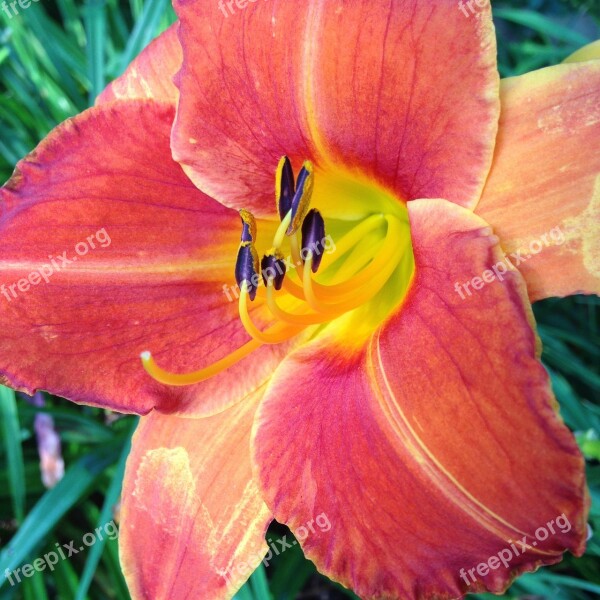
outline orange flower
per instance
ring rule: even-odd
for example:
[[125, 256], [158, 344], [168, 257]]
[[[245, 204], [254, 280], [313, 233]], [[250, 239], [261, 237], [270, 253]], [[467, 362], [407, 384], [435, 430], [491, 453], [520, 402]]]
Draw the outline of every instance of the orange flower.
[[[124, 484], [120, 539], [123, 566], [133, 598], [230, 598], [268, 551], [263, 535], [273, 516], [298, 533], [305, 553], [321, 571], [366, 598], [452, 598], [470, 591], [503, 591], [517, 574], [560, 561], [565, 550], [583, 553], [587, 511], [583, 459], [559, 415], [539, 353], [530, 301], [549, 296], [599, 292], [600, 62], [593, 47], [569, 63], [499, 83], [490, 6], [482, 7], [479, 19], [466, 19], [453, 0], [258, 2], [225, 17], [217, 2], [178, 0], [178, 23], [154, 42], [100, 97], [96, 107], [58, 127], [19, 167], [0, 193], [1, 372], [7, 383], [30, 393], [39, 388], [85, 403], [144, 415], [134, 439]], [[290, 261], [296, 271], [264, 288], [251, 281], [262, 255], [268, 268]], [[318, 259], [302, 253], [301, 230], [307, 241], [329, 240]], [[241, 287], [239, 303], [228, 301], [235, 272]], [[31, 277], [50, 263], [53, 277]], [[99, 231], [110, 237], [109, 245], [97, 244]], [[330, 527], [314, 527], [320, 516]]]

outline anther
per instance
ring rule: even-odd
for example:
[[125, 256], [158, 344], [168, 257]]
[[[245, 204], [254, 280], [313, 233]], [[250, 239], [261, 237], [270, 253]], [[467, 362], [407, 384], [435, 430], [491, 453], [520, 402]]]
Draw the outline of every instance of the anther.
[[256, 242], [256, 237], [257, 231], [256, 222], [253, 215], [248, 211], [244, 209], [239, 211], [240, 217], [242, 221], [242, 229], [241, 242]]
[[295, 188], [294, 175], [291, 163], [287, 156], [283, 156], [280, 160], [277, 168], [276, 179], [276, 204], [281, 222], [292, 208], [292, 201], [294, 196]]
[[302, 254], [308, 252], [312, 253], [312, 261], [311, 265], [313, 274], [316, 273], [322, 260], [322, 245], [325, 238], [325, 223], [323, 218], [319, 211], [315, 209], [311, 209], [308, 213], [302, 225]]
[[286, 265], [283, 254], [280, 251], [273, 249], [261, 259], [261, 271], [265, 286], [266, 288], [268, 285], [271, 279], [275, 290], [280, 290], [284, 280], [286, 272]]
[[298, 176], [295, 193], [292, 202], [292, 218], [291, 223], [286, 233], [288, 236], [292, 235], [300, 228], [309, 209], [314, 186], [314, 172], [312, 163], [306, 160]]
[[258, 255], [254, 246], [257, 231], [255, 219], [249, 211], [244, 210], [240, 210], [240, 215], [242, 222], [242, 226], [241, 243], [238, 252], [235, 268], [235, 278], [241, 290], [245, 282], [248, 293], [251, 300], [255, 298], [259, 281], [258, 269], [259, 267]]

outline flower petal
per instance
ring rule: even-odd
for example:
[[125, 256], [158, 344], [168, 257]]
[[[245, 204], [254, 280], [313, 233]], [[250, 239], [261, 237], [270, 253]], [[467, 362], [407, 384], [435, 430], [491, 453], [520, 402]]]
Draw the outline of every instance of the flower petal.
[[304, 159], [311, 159], [317, 169], [343, 171], [374, 180], [401, 199], [444, 196], [463, 205], [472, 205], [480, 195], [491, 161], [499, 111], [495, 37], [488, 2], [480, 10], [478, 19], [465, 17], [453, 0], [402, 0], [376, 4], [368, 0], [297, 3], [274, 0], [237, 10], [231, 3], [175, 1], [181, 24], [179, 32], [185, 58], [178, 80], [181, 95], [173, 137], [173, 154], [200, 189], [229, 206], [252, 209], [258, 214], [273, 214], [273, 177], [279, 158], [286, 153], [298, 169]]
[[[497, 240], [480, 217], [441, 199], [409, 202], [416, 266], [415, 279], [400, 311], [362, 348], [344, 347], [339, 340], [322, 338], [295, 352], [280, 365], [259, 409], [253, 431], [253, 458], [265, 500], [276, 518], [302, 534], [304, 551], [322, 572], [350, 587], [362, 598], [450, 598], [481, 590], [502, 591], [518, 573], [559, 561], [565, 548], [580, 555], [585, 541], [584, 463], [572, 436], [558, 417], [547, 374], [540, 363], [522, 278], [516, 269], [462, 300], [454, 286], [488, 270], [498, 258]], [[515, 545], [503, 566], [497, 554]], [[315, 528], [318, 516], [332, 527]], [[525, 550], [518, 544], [527, 535]]]
[[178, 97], [178, 91], [173, 82], [173, 78], [180, 68], [182, 60], [182, 55], [177, 33], [178, 24], [176, 22], [149, 44], [129, 66], [122, 75], [106, 87], [96, 100], [96, 105], [120, 99], [152, 99], [175, 105]]
[[496, 154], [490, 176], [476, 212], [491, 224], [502, 241], [502, 245], [508, 254], [521, 250], [527, 259], [518, 266], [526, 280], [531, 301], [551, 296], [564, 296], [576, 293], [600, 293], [600, 62], [593, 61], [566, 65], [560, 65], [502, 81], [502, 112]]
[[254, 397], [216, 416], [204, 419], [183, 419], [153, 412], [142, 419], [134, 437], [124, 482], [119, 554], [133, 600], [183, 600], [189, 598], [212, 600], [231, 598], [266, 554], [265, 530], [272, 518], [261, 498], [252, 476], [249, 454], [249, 435], [257, 403]]
[[150, 350], [162, 366], [176, 372], [191, 372], [220, 359], [250, 339], [241, 326], [233, 290], [227, 299], [222, 286], [234, 284], [234, 266], [241, 232], [240, 216], [199, 192], [170, 157], [169, 136], [175, 109], [149, 101], [117, 102], [95, 108], [60, 126], [33, 153], [19, 164], [15, 174], [0, 193], [0, 379], [29, 393], [42, 388], [70, 399], [126, 412], [147, 413], [151, 408], [193, 414], [212, 412], [237, 401], [265, 383], [286, 348], [266, 347], [215, 378], [194, 387], [173, 388], [158, 384], [144, 372], [139, 357], [141, 351]]

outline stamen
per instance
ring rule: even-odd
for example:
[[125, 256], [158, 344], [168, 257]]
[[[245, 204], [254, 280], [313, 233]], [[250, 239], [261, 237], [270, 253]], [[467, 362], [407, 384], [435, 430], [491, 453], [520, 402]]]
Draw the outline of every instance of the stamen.
[[350, 251], [370, 233], [380, 226], [383, 222], [385, 218], [383, 214], [378, 213], [370, 216], [346, 233], [341, 239], [336, 241], [335, 253], [330, 255], [326, 255], [323, 259], [324, 268], [326, 268], [331, 264]]
[[402, 224], [395, 216], [385, 215], [385, 218], [388, 224], [388, 230], [383, 247], [374, 257], [371, 263], [354, 277], [342, 283], [326, 286], [314, 283], [314, 289], [317, 294], [324, 298], [330, 297], [334, 300], [343, 294], [351, 292], [367, 283], [379, 272], [388, 270], [391, 262], [391, 256], [399, 252], [399, 256], [397, 262], [409, 243], [402, 245]]
[[322, 323], [326, 321], [321, 314], [296, 314], [285, 311], [279, 307], [276, 300], [273, 283], [270, 279], [267, 285], [267, 304], [274, 317], [287, 323], [306, 326]]
[[229, 368], [250, 354], [263, 344], [254, 339], [222, 359], [205, 368], [185, 374], [176, 374], [165, 370], [158, 366], [149, 351], [143, 352], [141, 355], [142, 364], [147, 373], [156, 380], [161, 383], [174, 386], [184, 386], [199, 383], [208, 379]]
[[[336, 262], [342, 257], [355, 248], [357, 244], [361, 242], [366, 235], [378, 228], [385, 218], [383, 214], [376, 214], [369, 217], [345, 234], [336, 244], [335, 254], [323, 256], [322, 264], [324, 267], [323, 272], [325, 272]], [[283, 284], [283, 288], [289, 293], [300, 300], [305, 300], [303, 287], [286, 278]], [[294, 237], [290, 238], [292, 249], [292, 254], [295, 264], [299, 266], [298, 273], [301, 279], [303, 274], [302, 265], [298, 265], [300, 258], [300, 254], [297, 243], [294, 245]], [[366, 260], [365, 264], [373, 258], [376, 252], [371, 251], [371, 253], [365, 255], [362, 260]], [[317, 282], [313, 282], [314, 287], [318, 290], [321, 286]], [[355, 270], [357, 273], [363, 265], [359, 265]]]
[[264, 344], [276, 344], [281, 343], [300, 332], [303, 329], [298, 327], [283, 326], [279, 328], [275, 327], [272, 330], [262, 331], [256, 327], [251, 318], [248, 311], [248, 304], [247, 300], [249, 293], [245, 282], [241, 287], [241, 291], [239, 301], [239, 310], [240, 318], [244, 327], [249, 335], [256, 340]]
[[284, 280], [286, 272], [286, 264], [282, 253], [278, 250], [272, 249], [269, 253], [262, 258], [261, 265], [261, 272], [265, 286], [267, 286], [269, 281], [272, 280], [276, 290], [280, 290]]
[[[241, 210], [242, 232], [234, 273], [240, 289], [238, 309], [241, 322], [252, 340], [205, 368], [186, 374], [171, 373], [158, 366], [149, 351], [141, 354], [143, 368], [156, 380], [167, 385], [182, 386], [201, 382], [231, 367], [264, 344], [279, 344], [297, 335], [307, 327], [327, 323], [373, 299], [382, 289], [397, 268], [410, 241], [402, 243], [402, 223], [396, 216], [375, 214], [361, 222], [338, 241], [335, 255], [321, 255], [319, 248], [325, 238], [325, 223], [318, 210], [309, 210], [314, 184], [313, 166], [309, 161], [305, 162], [295, 183], [291, 163], [285, 155], [279, 162], [276, 177], [276, 203], [281, 221], [274, 238], [272, 249], [262, 258], [261, 265], [266, 291], [266, 304], [278, 322], [264, 330], [259, 329], [250, 317], [248, 301], [255, 299], [260, 281], [258, 256], [255, 247], [257, 232], [256, 221], [249, 211]], [[321, 265], [326, 273], [340, 258], [349, 253], [351, 258], [334, 271], [334, 281], [349, 276], [347, 281], [326, 285], [313, 281], [313, 275]], [[287, 235], [290, 239], [290, 249], [302, 286], [285, 277], [286, 265], [281, 249]], [[308, 304], [301, 305], [301, 313], [293, 313], [280, 308], [275, 293], [283, 287], [291, 296]], [[372, 233], [381, 226], [383, 219], [388, 225], [383, 243]], [[299, 231], [300, 227], [302, 235], [300, 250]], [[309, 306], [316, 312], [306, 312]], [[261, 290], [261, 298], [265, 298], [265, 292]]]
[[254, 217], [249, 211], [243, 209], [239, 211], [242, 222], [242, 226], [241, 243], [238, 252], [235, 268], [235, 277], [239, 287], [245, 282], [247, 282], [251, 300], [255, 299], [256, 294], [259, 281], [258, 270], [258, 255], [254, 246], [256, 239], [257, 229]]
[[[386, 283], [398, 265], [405, 249], [402, 244], [399, 244], [401, 229], [400, 222], [394, 217], [386, 215], [386, 219], [388, 223], [388, 232], [383, 248], [369, 266], [353, 278], [341, 284], [330, 286], [319, 286], [319, 291], [327, 290], [331, 302], [339, 301], [335, 304], [324, 304], [317, 295], [310, 269], [313, 258], [311, 252], [306, 261], [303, 279], [304, 293], [306, 300], [313, 310], [329, 315], [337, 315], [354, 309], [374, 297]], [[342, 293], [334, 293], [338, 290], [345, 293], [347, 289], [355, 291], [351, 299], [346, 302], [339, 302]], [[385, 260], [378, 260], [383, 256]]]
[[288, 212], [292, 210], [292, 201], [294, 196], [295, 188], [294, 175], [291, 163], [287, 156], [283, 156], [280, 160], [277, 168], [276, 177], [276, 204], [280, 220], [284, 219]]
[[248, 211], [242, 208], [239, 212], [242, 222], [242, 229], [241, 242], [249, 242], [256, 243], [257, 228], [255, 219], [253, 215]]
[[308, 213], [302, 225], [302, 249], [311, 251], [313, 255], [312, 266], [313, 273], [316, 273], [322, 260], [322, 254], [319, 248], [325, 238], [325, 225], [324, 220], [319, 211], [315, 209], [311, 209]]
[[292, 218], [292, 210], [290, 210], [285, 216], [281, 222], [275, 234], [272, 245], [274, 250], [279, 250], [283, 244], [284, 239], [288, 228], [291, 222]]
[[301, 226], [309, 209], [314, 187], [314, 171], [312, 163], [306, 160], [298, 176], [295, 193], [292, 202], [292, 221], [286, 233], [289, 236], [293, 235]]
[[257, 288], [259, 282], [258, 267], [258, 255], [254, 246], [251, 242], [242, 242], [238, 251], [235, 269], [235, 277], [240, 290], [245, 283], [247, 285], [251, 301], [255, 299]]

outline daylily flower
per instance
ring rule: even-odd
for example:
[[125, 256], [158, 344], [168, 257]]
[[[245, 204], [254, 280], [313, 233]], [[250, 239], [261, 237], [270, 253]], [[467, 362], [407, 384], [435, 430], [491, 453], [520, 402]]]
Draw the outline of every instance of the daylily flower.
[[[29, 393], [41, 388], [75, 401], [143, 415], [135, 436], [124, 483], [120, 541], [122, 565], [134, 599], [230, 598], [268, 551], [264, 533], [273, 516], [297, 533], [305, 553], [322, 572], [366, 598], [449, 598], [480, 590], [503, 591], [518, 574], [560, 561], [565, 549], [579, 556], [584, 551], [587, 509], [583, 459], [561, 419], [540, 354], [530, 302], [551, 296], [599, 292], [600, 53], [593, 50], [576, 61], [499, 82], [490, 6], [480, 8], [480, 18], [466, 18], [453, 0], [258, 2], [225, 17], [217, 2], [177, 0], [178, 23], [158, 38], [99, 99], [97, 106], [58, 127], [21, 163], [0, 194], [1, 371], [4, 383]], [[550, 236], [544, 250], [463, 298], [454, 289], [556, 228], [565, 235], [562, 244]], [[318, 260], [302, 246], [301, 234], [312, 244], [324, 233], [331, 242]], [[262, 257], [273, 275], [252, 283]], [[34, 276], [49, 265], [55, 267], [47, 282]], [[104, 248], [93, 235], [102, 230], [112, 242]], [[331, 528], [315, 527], [317, 516], [325, 516]], [[234, 298], [234, 272], [240, 284], [239, 301]], [[282, 279], [276, 268], [284, 262], [289, 270]]]

